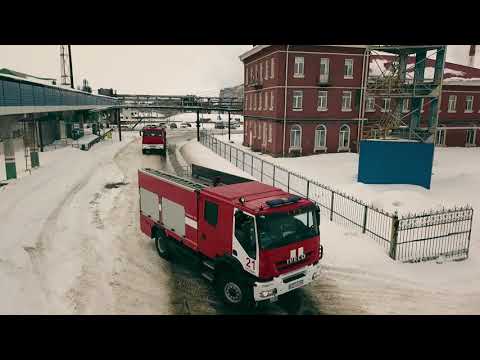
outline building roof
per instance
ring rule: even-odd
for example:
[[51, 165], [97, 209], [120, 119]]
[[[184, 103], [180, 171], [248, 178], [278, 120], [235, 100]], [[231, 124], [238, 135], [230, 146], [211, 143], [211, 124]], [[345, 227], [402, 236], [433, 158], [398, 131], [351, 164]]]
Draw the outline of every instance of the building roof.
[[[242, 61], [266, 48], [267, 48], [273, 45], [257, 45], [253, 47], [253, 48], [246, 52], [240, 55], [239, 58]], [[366, 48], [367, 45], [322, 45], [325, 46], [345, 47]], [[322, 46], [320, 45], [311, 45], [314, 46]]]

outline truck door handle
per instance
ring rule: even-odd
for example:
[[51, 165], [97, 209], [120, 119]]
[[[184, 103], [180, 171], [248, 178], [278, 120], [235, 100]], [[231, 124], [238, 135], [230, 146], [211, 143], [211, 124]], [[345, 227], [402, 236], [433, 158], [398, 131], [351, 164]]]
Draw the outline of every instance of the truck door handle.
[[237, 251], [236, 250], [232, 250], [232, 254], [236, 256], [237, 256]]

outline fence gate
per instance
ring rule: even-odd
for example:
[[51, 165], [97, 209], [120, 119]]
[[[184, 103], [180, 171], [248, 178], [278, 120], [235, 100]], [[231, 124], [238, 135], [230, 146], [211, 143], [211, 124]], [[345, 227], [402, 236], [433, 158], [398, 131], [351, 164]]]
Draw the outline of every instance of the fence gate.
[[397, 241], [395, 255], [396, 260], [417, 262], [432, 260], [441, 256], [460, 259], [467, 258], [469, 249], [473, 216], [473, 209], [469, 207], [463, 207], [450, 210], [442, 210], [437, 212], [419, 215], [418, 213], [413, 217], [403, 217], [399, 220]]

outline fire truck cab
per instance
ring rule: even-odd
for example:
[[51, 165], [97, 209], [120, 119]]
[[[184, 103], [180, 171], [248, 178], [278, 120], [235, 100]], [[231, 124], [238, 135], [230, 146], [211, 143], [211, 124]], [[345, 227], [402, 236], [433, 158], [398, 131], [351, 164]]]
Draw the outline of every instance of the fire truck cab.
[[139, 170], [140, 203], [140, 219], [142, 232], [154, 239], [159, 255], [167, 259], [178, 251], [185, 251], [193, 257], [199, 266], [202, 276], [214, 284], [223, 300], [230, 305], [248, 305], [264, 301], [275, 301], [281, 295], [309, 284], [320, 275], [320, 260], [323, 255], [323, 248], [320, 244], [319, 228], [320, 214], [319, 208], [310, 200], [289, 194], [280, 189], [258, 182], [192, 164], [192, 176], [188, 178], [150, 169]]
[[163, 155], [167, 154], [166, 153], [167, 146], [166, 137], [166, 130], [164, 126], [149, 125], [144, 127], [140, 132], [140, 134], [142, 137], [142, 154], [157, 152]]

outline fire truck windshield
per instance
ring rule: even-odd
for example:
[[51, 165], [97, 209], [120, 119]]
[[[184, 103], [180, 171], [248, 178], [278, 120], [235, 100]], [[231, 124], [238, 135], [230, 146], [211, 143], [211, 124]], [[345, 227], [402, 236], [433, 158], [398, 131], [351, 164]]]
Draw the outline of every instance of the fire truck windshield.
[[257, 220], [260, 248], [265, 249], [270, 249], [283, 246], [319, 235], [319, 226], [316, 215], [317, 207], [309, 207], [295, 210], [291, 212], [279, 213], [257, 216]]
[[153, 136], [157, 136], [161, 137], [162, 136], [162, 132], [161, 131], [151, 130], [144, 130], [143, 132], [143, 136], [149, 136], [149, 137]]

